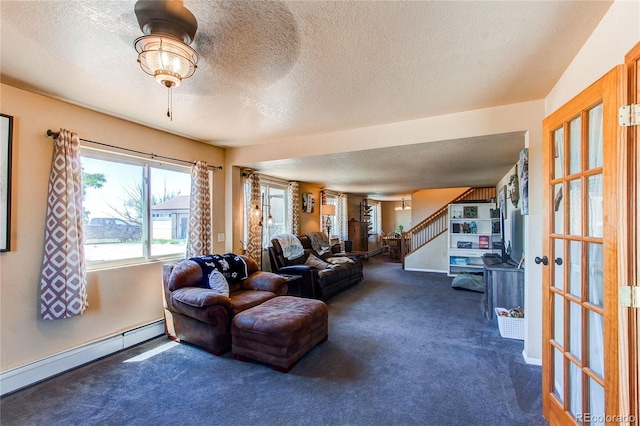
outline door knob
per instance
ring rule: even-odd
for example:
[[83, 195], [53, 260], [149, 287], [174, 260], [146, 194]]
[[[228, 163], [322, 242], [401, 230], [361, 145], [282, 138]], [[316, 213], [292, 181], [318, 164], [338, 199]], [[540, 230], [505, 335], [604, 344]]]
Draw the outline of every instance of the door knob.
[[534, 260], [536, 264], [540, 264], [541, 263], [544, 265], [548, 265], [548, 260], [547, 256], [542, 256], [542, 258], [536, 256]]
[[563, 262], [562, 258], [559, 257], [555, 259], [554, 262], [558, 265], [562, 265], [563, 263]]

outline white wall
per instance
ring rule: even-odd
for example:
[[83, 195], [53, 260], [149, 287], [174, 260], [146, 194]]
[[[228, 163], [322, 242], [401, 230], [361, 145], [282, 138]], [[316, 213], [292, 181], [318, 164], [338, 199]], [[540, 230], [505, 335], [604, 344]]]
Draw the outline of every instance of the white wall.
[[[597, 27], [545, 99], [545, 115], [549, 115], [559, 108], [605, 74], [615, 66], [624, 62], [624, 56], [640, 39], [640, 2], [634, 1], [619, 0], [614, 2]], [[542, 293], [539, 288], [542, 284], [542, 266], [533, 264], [533, 257], [542, 255], [542, 243], [539, 237], [542, 226], [542, 187], [534, 182], [542, 182], [541, 127], [527, 135], [530, 159], [529, 166], [530, 185], [529, 192], [531, 214], [525, 218], [526, 259], [525, 276], [525, 308], [526, 316], [525, 331], [526, 337], [523, 354], [529, 362], [542, 362]]]
[[[410, 270], [414, 270], [448, 272], [448, 241], [445, 233], [434, 240], [425, 246], [415, 251], [405, 258], [405, 269]], [[412, 221], [416, 224], [430, 216], [442, 207], [447, 205], [454, 199], [469, 188], [465, 187], [463, 188], [450, 188], [423, 190], [414, 192], [411, 199], [412, 205], [411, 213], [413, 218]]]

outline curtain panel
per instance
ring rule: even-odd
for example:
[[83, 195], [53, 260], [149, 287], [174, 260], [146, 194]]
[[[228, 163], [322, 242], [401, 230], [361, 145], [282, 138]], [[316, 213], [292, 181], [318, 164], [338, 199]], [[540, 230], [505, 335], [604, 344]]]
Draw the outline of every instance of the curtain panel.
[[288, 189], [288, 210], [290, 228], [289, 232], [295, 235], [299, 234], [300, 224], [300, 213], [301, 209], [300, 205], [299, 182], [293, 181], [289, 182]]
[[[258, 265], [261, 265], [261, 254], [262, 250], [261, 237], [261, 222], [262, 210], [261, 199], [260, 176], [256, 173], [250, 173], [245, 177], [246, 181], [245, 190], [248, 191], [248, 196], [244, 198], [251, 201], [245, 206], [248, 225], [248, 229], [246, 247], [246, 255], [256, 261]], [[258, 215], [254, 214], [257, 208], [261, 212]]]
[[55, 320], [81, 315], [87, 307], [86, 271], [84, 247], [82, 195], [82, 173], [79, 151], [80, 147], [78, 134], [62, 129], [55, 140], [48, 188], [47, 209], [45, 227], [44, 250], [40, 284], [40, 305], [41, 317], [46, 320]]
[[189, 224], [188, 257], [193, 257], [212, 253], [213, 248], [212, 243], [212, 223], [210, 183], [210, 173], [207, 163], [202, 161], [196, 161], [191, 168], [191, 182], [190, 205]]
[[348, 240], [348, 198], [346, 194], [340, 194], [338, 197], [338, 201], [336, 211], [336, 218], [335, 231], [336, 233], [342, 241]]

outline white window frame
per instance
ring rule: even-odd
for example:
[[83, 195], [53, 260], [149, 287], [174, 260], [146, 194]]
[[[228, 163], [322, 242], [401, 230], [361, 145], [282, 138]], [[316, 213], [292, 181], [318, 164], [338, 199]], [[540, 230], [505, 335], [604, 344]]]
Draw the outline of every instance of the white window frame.
[[183, 173], [190, 175], [190, 167], [149, 159], [97, 149], [91, 147], [81, 146], [80, 151], [81, 164], [84, 157], [142, 167], [143, 173], [142, 181], [143, 187], [143, 197], [142, 240], [143, 256], [112, 260], [86, 261], [86, 268], [88, 271], [114, 267], [136, 265], [155, 262], [160, 262], [184, 259], [186, 253], [177, 253], [165, 255], [151, 255], [151, 227], [152, 223], [151, 216], [151, 191], [150, 168], [158, 168]]

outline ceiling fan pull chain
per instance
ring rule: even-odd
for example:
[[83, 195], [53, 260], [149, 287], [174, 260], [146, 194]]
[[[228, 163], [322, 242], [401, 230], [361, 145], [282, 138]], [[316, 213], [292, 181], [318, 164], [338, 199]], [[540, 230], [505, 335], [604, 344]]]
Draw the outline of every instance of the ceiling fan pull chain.
[[169, 87], [168, 90], [168, 105], [167, 116], [172, 122], [172, 87]]

